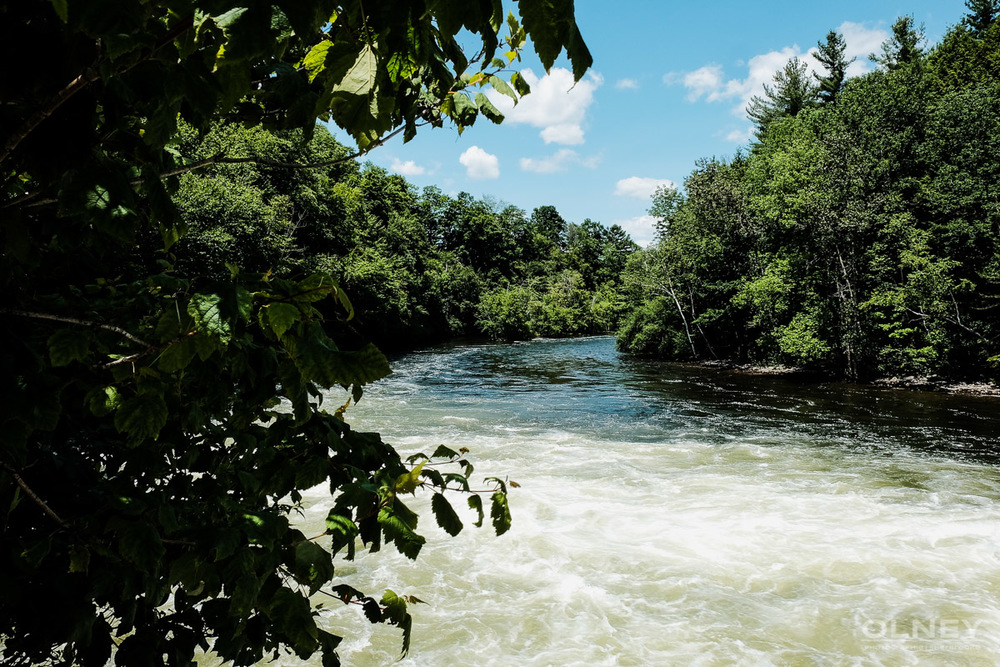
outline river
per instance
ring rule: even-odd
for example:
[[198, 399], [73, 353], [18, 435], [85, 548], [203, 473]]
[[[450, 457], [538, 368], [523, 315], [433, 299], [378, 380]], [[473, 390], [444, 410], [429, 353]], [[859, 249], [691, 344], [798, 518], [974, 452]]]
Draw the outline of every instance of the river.
[[[443, 445], [470, 448], [477, 474], [509, 477], [521, 486], [511, 490], [512, 531], [502, 536], [469, 526], [455, 539], [437, 528], [425, 502], [421, 530], [429, 542], [415, 563], [389, 549], [336, 565], [350, 584], [376, 595], [387, 588], [417, 597], [411, 653], [399, 663], [400, 634], [396, 628], [369, 625], [357, 611], [334, 602], [323, 613], [324, 626], [347, 637], [339, 650], [345, 665], [457, 666], [638, 665], [995, 665], [1000, 663], [1000, 448], [1000, 401], [836, 384], [819, 384], [634, 359], [619, 355], [608, 337], [500, 345], [453, 345], [394, 359], [394, 375], [372, 386], [347, 416], [354, 428], [379, 431], [405, 455]], [[305, 522], [321, 524], [330, 503], [319, 488], [309, 493]]]

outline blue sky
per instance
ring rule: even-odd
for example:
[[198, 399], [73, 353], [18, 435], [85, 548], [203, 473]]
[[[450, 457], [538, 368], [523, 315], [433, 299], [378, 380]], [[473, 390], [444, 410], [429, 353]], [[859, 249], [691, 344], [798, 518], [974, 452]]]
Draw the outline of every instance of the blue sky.
[[460, 136], [452, 129], [423, 129], [413, 141], [405, 144], [396, 139], [368, 155], [371, 162], [407, 177], [415, 186], [436, 185], [452, 196], [464, 190], [478, 197], [488, 195], [530, 211], [540, 205], [554, 205], [569, 222], [582, 222], [586, 217], [606, 225], [621, 224], [640, 243], [652, 238], [652, 223], [646, 214], [652, 189], [659, 183], [681, 184], [700, 157], [729, 157], [747, 143], [751, 125], [744, 113], [746, 103], [793, 56], [804, 56], [833, 28], [845, 34], [849, 55], [857, 55], [856, 73], [873, 67], [866, 54], [878, 50], [897, 16], [908, 14], [925, 27], [929, 43], [936, 43], [949, 26], [960, 21], [966, 10], [963, 0], [796, 2], [678, 2], [577, 0], [576, 19], [596, 62], [585, 79], [572, 88], [572, 78], [561, 62], [547, 76], [530, 50], [519, 67], [528, 70], [533, 92], [497, 127], [483, 118]]

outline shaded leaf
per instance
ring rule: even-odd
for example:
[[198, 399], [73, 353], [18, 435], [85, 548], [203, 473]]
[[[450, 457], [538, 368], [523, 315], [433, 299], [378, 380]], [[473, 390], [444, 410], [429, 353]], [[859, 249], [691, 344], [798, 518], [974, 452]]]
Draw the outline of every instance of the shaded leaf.
[[57, 15], [63, 23], [68, 23], [68, 0], [51, 0], [52, 5]]
[[432, 510], [438, 525], [450, 535], [455, 536], [459, 534], [463, 528], [463, 524], [454, 509], [442, 493], [434, 493], [432, 500]]
[[292, 304], [279, 302], [275, 302], [268, 305], [265, 309], [269, 326], [280, 340], [293, 324], [301, 319], [301, 312], [299, 308]]
[[354, 540], [358, 536], [359, 532], [358, 526], [349, 518], [342, 515], [338, 514], [332, 509], [328, 515], [326, 520], [327, 534], [332, 537], [331, 547], [334, 554], [338, 553], [343, 547], [348, 547], [348, 552], [347, 557], [350, 561], [354, 556]]
[[468, 497], [468, 506], [477, 512], [478, 516], [478, 520], [473, 524], [477, 527], [482, 527], [485, 515], [482, 500], [480, 496], [475, 494]]
[[295, 545], [295, 563], [293, 571], [297, 580], [301, 583], [309, 585], [311, 594], [315, 593], [318, 588], [333, 578], [334, 570], [331, 554], [314, 542], [306, 540]]
[[161, 429], [166, 425], [168, 414], [168, 408], [162, 396], [155, 394], [143, 394], [125, 401], [115, 414], [115, 426], [119, 431], [130, 435], [130, 444], [135, 445], [146, 439], [156, 439]]
[[82, 360], [87, 356], [90, 342], [90, 336], [87, 332], [76, 329], [62, 329], [53, 334], [48, 340], [49, 355], [53, 366], [64, 366], [76, 361]]
[[501, 535], [509, 530], [511, 523], [511, 517], [506, 493], [500, 491], [492, 493], [491, 502], [491, 519], [497, 535]]

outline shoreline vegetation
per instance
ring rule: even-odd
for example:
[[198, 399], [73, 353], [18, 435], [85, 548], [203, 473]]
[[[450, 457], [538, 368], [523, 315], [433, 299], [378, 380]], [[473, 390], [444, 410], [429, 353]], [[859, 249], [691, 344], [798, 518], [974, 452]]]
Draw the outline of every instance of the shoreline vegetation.
[[995, 198], [1000, 166], [1000, 6], [991, 1], [969, 1], [969, 13], [948, 30], [939, 44], [928, 44], [921, 27], [905, 15], [896, 22], [870, 73], [847, 80], [843, 36], [831, 31], [817, 46], [818, 74], [810, 76], [808, 64], [794, 57], [747, 110], [756, 127], [751, 146], [729, 159], [700, 160], [680, 190], [659, 189], [650, 210], [658, 229], [654, 243], [631, 256], [623, 278], [629, 307], [618, 336], [621, 350], [680, 362], [722, 358], [753, 367], [792, 367], [813, 370], [836, 377], [891, 386], [991, 394], [1000, 377], [1000, 213]]

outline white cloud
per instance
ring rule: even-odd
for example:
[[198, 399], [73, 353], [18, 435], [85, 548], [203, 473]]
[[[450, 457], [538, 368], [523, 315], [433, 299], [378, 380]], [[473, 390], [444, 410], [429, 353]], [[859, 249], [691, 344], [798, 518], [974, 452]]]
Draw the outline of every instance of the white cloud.
[[498, 158], [494, 155], [488, 153], [477, 146], [472, 146], [460, 156], [459, 160], [462, 165], [466, 167], [467, 176], [474, 180], [479, 180], [496, 179], [500, 175]]
[[689, 73], [680, 76], [675, 73], [668, 74], [664, 80], [669, 84], [680, 82], [689, 90], [687, 99], [692, 102], [696, 101], [703, 95], [714, 95], [723, 85], [723, 70], [721, 65], [711, 64]]
[[578, 145], [584, 143], [584, 133], [582, 127], [572, 124], [560, 124], [546, 127], [541, 131], [540, 135], [546, 143], [556, 143], [562, 145]]
[[726, 135], [725, 139], [730, 142], [740, 144], [748, 142], [754, 135], [754, 127], [748, 127], [741, 130], [740, 129], [731, 131]]
[[614, 88], [621, 90], [635, 90], [639, 88], [639, 83], [634, 79], [628, 78], [624, 78], [617, 81]]
[[617, 182], [615, 190], [615, 194], [619, 196], [628, 197], [645, 200], [649, 200], [658, 188], [663, 186], [676, 189], [676, 184], [669, 180], [646, 177], [632, 177], [622, 179]]
[[522, 75], [531, 88], [531, 94], [524, 97], [515, 107], [511, 99], [494, 91], [488, 93], [489, 98], [504, 113], [507, 122], [527, 124], [541, 129], [541, 136], [546, 143], [556, 143], [562, 145], [578, 145], [584, 143], [584, 132], [583, 127], [587, 110], [594, 100], [594, 93], [604, 80], [599, 74], [592, 73], [574, 85], [573, 74], [568, 70], [556, 67], [540, 78], [529, 69], [522, 71]]
[[670, 73], [664, 76], [664, 82], [669, 85], [681, 84], [688, 90], [687, 101], [694, 102], [703, 99], [708, 102], [737, 101], [732, 111], [735, 115], [742, 116], [752, 97], [763, 94], [763, 86], [772, 82], [775, 73], [781, 69], [791, 58], [796, 57], [807, 61], [811, 65], [813, 60], [796, 45], [754, 56], [745, 64], [748, 70], [746, 78], [727, 79], [723, 67], [718, 64], [710, 64], [688, 73]]
[[648, 246], [652, 241], [655, 236], [655, 226], [656, 218], [649, 215], [644, 215], [624, 220], [615, 220], [614, 223], [622, 227], [631, 237], [638, 244], [644, 247]]
[[415, 176], [422, 175], [427, 172], [424, 167], [417, 165], [414, 161], [410, 160], [403, 162], [397, 158], [393, 158], [389, 170], [404, 176]]
[[[796, 57], [807, 63], [810, 72], [817, 72], [820, 65], [811, 55], [817, 51], [816, 47], [803, 51], [797, 44], [754, 56], [745, 63], [747, 70], [745, 78], [727, 78], [722, 66], [718, 64], [709, 64], [691, 72], [672, 72], [664, 75], [663, 80], [668, 85], [683, 85], [688, 91], [687, 100], [693, 103], [702, 99], [708, 102], [736, 101], [732, 111], [736, 116], [743, 116], [746, 108], [753, 96], [763, 94], [765, 84], [771, 84], [775, 75], [791, 58]], [[846, 21], [839, 26], [838, 31], [843, 34], [846, 45], [845, 54], [846, 59], [857, 58], [848, 69], [848, 76], [858, 76], [872, 69], [867, 59], [868, 53], [877, 52], [881, 44], [889, 35], [883, 30], [869, 28], [862, 24]]]
[[578, 164], [588, 168], [596, 168], [600, 161], [599, 155], [586, 158], [582, 157], [575, 151], [571, 149], [561, 149], [552, 155], [541, 159], [527, 158], [521, 158], [520, 165], [522, 170], [537, 173], [551, 173], [564, 171], [573, 165]]
[[867, 56], [872, 53], [879, 53], [881, 49], [881, 44], [889, 38], [889, 34], [884, 30], [868, 28], [862, 24], [846, 21], [839, 26], [838, 31], [842, 33], [846, 42], [845, 57], [849, 60], [853, 57], [858, 59], [848, 67], [848, 76], [855, 76], [863, 74], [872, 69], [872, 65]]

